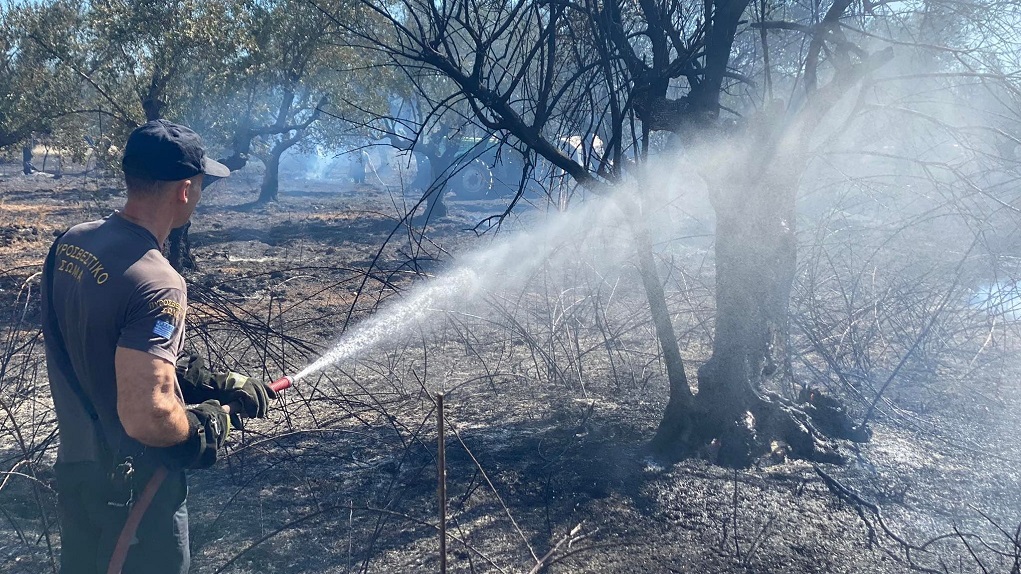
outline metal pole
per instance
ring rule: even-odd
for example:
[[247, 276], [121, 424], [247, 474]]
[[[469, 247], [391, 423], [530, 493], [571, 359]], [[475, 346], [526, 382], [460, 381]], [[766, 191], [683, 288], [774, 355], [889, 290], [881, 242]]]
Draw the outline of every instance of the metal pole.
[[444, 407], [443, 402], [444, 396], [441, 392], [437, 397], [437, 412], [438, 454], [437, 458], [438, 474], [439, 529], [440, 574], [446, 574], [446, 483], [444, 421]]

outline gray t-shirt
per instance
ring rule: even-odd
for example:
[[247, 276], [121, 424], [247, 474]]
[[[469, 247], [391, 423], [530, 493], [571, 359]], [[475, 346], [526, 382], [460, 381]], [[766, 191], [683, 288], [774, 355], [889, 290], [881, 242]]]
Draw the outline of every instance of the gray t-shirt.
[[[163, 256], [156, 239], [149, 231], [115, 213], [104, 219], [85, 223], [72, 227], [59, 241], [53, 271], [52, 309], [64, 341], [66, 354], [61, 351], [48, 331], [49, 321], [43, 321], [49, 378], [58, 421], [60, 440], [58, 460], [64, 462], [101, 460], [97, 432], [103, 432], [112, 455], [137, 454], [143, 446], [126, 435], [117, 413], [117, 393], [114, 362], [116, 347], [143, 351], [174, 363], [183, 343], [187, 296], [185, 282]], [[98, 415], [100, 429], [95, 429], [90, 416], [64, 375], [67, 365], [75, 375]]]

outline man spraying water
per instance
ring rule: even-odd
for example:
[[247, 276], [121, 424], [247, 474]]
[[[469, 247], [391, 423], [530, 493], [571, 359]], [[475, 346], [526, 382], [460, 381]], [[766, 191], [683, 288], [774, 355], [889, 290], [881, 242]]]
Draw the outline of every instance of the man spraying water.
[[161, 247], [172, 229], [187, 223], [201, 197], [204, 177], [228, 177], [228, 168], [207, 158], [198, 135], [189, 128], [158, 119], [136, 129], [127, 140], [123, 162], [128, 197], [123, 209], [101, 220], [76, 225], [57, 239], [51, 248], [43, 274], [44, 330], [48, 372], [61, 440], [55, 468], [62, 533], [61, 574], [97, 574], [102, 572], [125, 573], [186, 574], [190, 561], [184, 469], [211, 467], [230, 428], [228, 409], [234, 416], [265, 417], [275, 391], [271, 386], [232, 373], [215, 377], [194, 361], [176, 364], [183, 343], [187, 302], [186, 282], [161, 255]]

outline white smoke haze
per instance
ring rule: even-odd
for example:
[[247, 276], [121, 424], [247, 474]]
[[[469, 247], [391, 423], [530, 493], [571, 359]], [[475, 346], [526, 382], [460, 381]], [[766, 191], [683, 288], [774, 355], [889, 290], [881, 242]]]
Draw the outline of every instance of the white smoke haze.
[[[1008, 407], [1016, 396], [1021, 365], [1013, 356], [1021, 339], [1018, 322], [1021, 236], [1019, 232], [1018, 97], [998, 79], [977, 77], [962, 67], [957, 75], [946, 74], [946, 64], [907, 46], [896, 46], [893, 58], [840, 99], [813, 132], [797, 199], [798, 272], [791, 298], [791, 366], [795, 380], [846, 398], [856, 422], [887, 380], [893, 377], [873, 425], [876, 435], [841, 472], [869, 500], [879, 500], [890, 523], [909, 540], [921, 542], [954, 526], [970, 532], [990, 532], [968, 503], [1011, 527], [1016, 526], [1021, 477], [994, 458], [1021, 459], [1017, 430], [1021, 418]], [[372, 398], [390, 391], [428, 407], [428, 393], [445, 392], [455, 425], [473, 425], [475, 445], [495, 445], [494, 435], [526, 415], [541, 418], [554, 410], [545, 404], [564, 396], [567, 413], [581, 397], [604, 409], [634, 409], [640, 401], [649, 407], [640, 414], [648, 432], [664, 409], [667, 385], [638, 271], [632, 234], [614, 200], [583, 191], [576, 194], [566, 213], [522, 210], [496, 234], [459, 242], [444, 267], [349, 325], [322, 356], [296, 374], [298, 392], [336, 394], [364, 384]], [[690, 383], [697, 384], [697, 368], [709, 357], [713, 337], [715, 216], [706, 181], [718, 182], [728, 170], [741, 169], [742, 153], [724, 143], [701, 147], [657, 137], [663, 144], [641, 169], [630, 168], [616, 194], [639, 203], [651, 239]], [[780, 115], [745, 109], [737, 131], [748, 121], [789, 122], [800, 104], [796, 89], [774, 89], [785, 97]], [[519, 397], [533, 391], [541, 400], [523, 407]], [[575, 326], [583, 337], [578, 349], [568, 347]], [[507, 411], [506, 418], [460, 416]], [[611, 326], [604, 340], [593, 334], [602, 323]], [[904, 505], [878, 498], [900, 492]], [[960, 428], [962, 419], [979, 422], [979, 429]], [[870, 53], [887, 47], [877, 41]]]
[[[929, 548], [916, 554], [929, 571], [1008, 571], [973, 563], [961, 543], [1008, 562], [1021, 545], [1021, 284], [1021, 2], [853, 1], [836, 27], [819, 24], [828, 2], [750, 3], [735, 49], [716, 141], [653, 133], [648, 162], [629, 159], [611, 196], [586, 191], [542, 158], [538, 169], [551, 197], [538, 197], [534, 187], [501, 227], [476, 238], [472, 226], [507, 206], [493, 197], [467, 203], [453, 188], [448, 218], [422, 225], [413, 216], [417, 160], [366, 138], [294, 146], [281, 159], [281, 203], [234, 210], [240, 194], [258, 189], [264, 165], [257, 159], [222, 185], [243, 191], [220, 198], [212, 191], [199, 210], [231, 208], [193, 227], [200, 256], [190, 321], [209, 323], [188, 335], [212, 358], [295, 380], [270, 413], [228, 446], [229, 480], [195, 475], [197, 569], [344, 571], [421, 571], [434, 561], [434, 393], [446, 394], [449, 454], [451, 558], [474, 571], [602, 571], [606, 554], [618, 555], [622, 570], [790, 571], [791, 558], [811, 570], [855, 571], [828, 552], [834, 546], [873, 557], [884, 573], [907, 570], [900, 547], [878, 528], [871, 503], [899, 536]], [[807, 45], [826, 35], [817, 83], [825, 87], [835, 65], [853, 66], [866, 57], [846, 45], [892, 56], [844, 94], [812, 129], [796, 188], [797, 269], [790, 297], [790, 338], [785, 351], [793, 381], [842, 400], [856, 424], [879, 394], [871, 442], [839, 445], [847, 465], [820, 465], [861, 497], [857, 504], [820, 480], [807, 461], [766, 462], [741, 470], [711, 468], [703, 458], [655, 467], [639, 458], [665, 408], [670, 387], [638, 266], [634, 231], [620, 206], [636, 207], [650, 243], [690, 385], [713, 350], [716, 289], [717, 192], [722, 181], [741, 181], [743, 198], [762, 192], [748, 175], [772, 151], [746, 136], [749, 126], [782, 130], [807, 103], [804, 81]], [[43, 542], [50, 548], [53, 473], [46, 470], [55, 434], [10, 431], [8, 463], [9, 538], [0, 563], [15, 563], [15, 530], [44, 571]], [[23, 394], [20, 381], [43, 373], [38, 365], [10, 377], [3, 394], [23, 415], [52, 428], [47, 394]], [[49, 210], [91, 210], [87, 192], [65, 188], [35, 192]], [[773, 76], [766, 87], [759, 18], [804, 25], [803, 29], [767, 31]], [[464, 23], [511, 6], [542, 11], [585, 8], [578, 4], [480, 4]], [[365, 254], [392, 226], [402, 226], [371, 262]], [[404, 11], [441, 4], [415, 1], [374, 5]], [[44, 520], [23, 520], [30, 491]], [[232, 316], [219, 312], [221, 300], [255, 315]], [[18, 244], [0, 228], [0, 249], [19, 250]], [[805, 529], [786, 529], [793, 515], [806, 517]], [[957, 529], [968, 537], [926, 543]], [[551, 142], [585, 136], [564, 128]], [[659, 560], [668, 539], [677, 562]], [[563, 121], [605, 127], [585, 116]], [[37, 335], [23, 353], [41, 353]], [[699, 10], [699, 1], [664, 5]], [[559, 189], [572, 190], [570, 201], [557, 202]], [[655, 3], [622, 4], [635, 13]], [[343, 4], [297, 3], [314, 10]], [[680, 77], [675, 96], [689, 88]]]
[[[1005, 271], [992, 254], [973, 250], [976, 233], [1017, 235], [1017, 212], [1006, 206], [1017, 199], [1010, 157], [996, 157], [997, 130], [990, 128], [992, 116], [1008, 110], [986, 110], [982, 104], [998, 105], [971, 81], [959, 87], [968, 101], [940, 98], [946, 78], [898, 80], [902, 76], [919, 76], [914, 58], [907, 54], [888, 63], [863, 87], [853, 89], [814, 131], [811, 158], [800, 184], [798, 231], [802, 245], [801, 266], [815, 265], [818, 257], [834, 257], [842, 263], [829, 271], [855, 277], [870, 269], [873, 294], [927, 278], [950, 280], [967, 252], [975, 255], [977, 276], [968, 278], [959, 300], [968, 301], [967, 289], [989, 292], [988, 280]], [[636, 289], [640, 282], [632, 263], [635, 253], [630, 231], [612, 198], [585, 193], [583, 201], [575, 201], [566, 214], [525, 214], [506, 224], [502, 233], [481, 240], [486, 246], [457, 256], [446, 271], [412, 289], [400, 300], [351, 328], [336, 347], [296, 376], [301, 379], [337, 362], [354, 359], [381, 346], [400, 345], [441, 325], [446, 314], [488, 318], [486, 303], [519, 293], [540, 271], [563, 289], [580, 290], [578, 268], [598, 278], [604, 287]], [[639, 203], [658, 256], [711, 260], [714, 215], [707, 194], [706, 180], [733, 168], [734, 150], [722, 145], [659, 153], [615, 193]], [[996, 230], [987, 228], [993, 219], [1003, 220]], [[1013, 267], [1006, 275], [1019, 276]]]
[[[858, 376], [855, 391], [869, 397], [893, 371], [907, 383], [894, 386], [890, 395], [916, 393], [923, 382], [927, 393], [947, 393], [948, 379], [939, 375], [968, 356], [972, 366], [981, 366], [989, 324], [995, 323], [1016, 338], [1015, 295], [1021, 267], [1011, 252], [1021, 245], [1018, 229], [1018, 98], [1008, 78], [978, 77], [964, 65], [947, 67], [947, 55], [896, 44], [892, 59], [841, 98], [812, 133], [808, 162], [798, 186], [799, 272], [791, 303], [794, 344], [801, 363], [795, 365], [799, 379], [819, 385], [845, 385], [840, 367]], [[302, 379], [382, 350], [434, 337], [452, 317], [498, 324], [529, 292], [563, 295], [566, 306], [593, 296], [622, 315], [646, 318], [631, 233], [613, 199], [581, 192], [565, 214], [521, 213], [496, 236], [483, 238], [476, 250], [457, 254], [444, 270], [351, 328], [329, 352], [296, 376]], [[742, 156], [725, 144], [697, 147], [685, 142], [680, 146], [666, 145], [639, 170], [633, 170], [615, 193], [640, 204], [677, 322], [690, 329], [692, 320], [711, 327], [714, 214], [705, 181], [733, 169]], [[743, 121], [788, 122], [800, 104], [797, 95], [782, 103], [778, 116], [753, 109]], [[711, 328], [707, 327], [681, 344], [687, 359], [695, 364], [704, 359]], [[819, 371], [815, 336], [822, 337], [841, 362]], [[942, 342], [917, 350], [910, 345], [935, 315], [933, 339]], [[882, 35], [906, 42], [920, 39], [886, 30]], [[870, 52], [889, 47], [877, 39]]]
[[[351, 182], [355, 180], [359, 171], [363, 172], [362, 179], [370, 185], [384, 187], [408, 180], [413, 176], [413, 160], [410, 154], [400, 152], [386, 143], [376, 142], [368, 142], [336, 147], [317, 145], [308, 150], [292, 148], [286, 151], [281, 157], [280, 170], [281, 175], [291, 180], [330, 183]], [[361, 161], [361, 168], [357, 165]]]

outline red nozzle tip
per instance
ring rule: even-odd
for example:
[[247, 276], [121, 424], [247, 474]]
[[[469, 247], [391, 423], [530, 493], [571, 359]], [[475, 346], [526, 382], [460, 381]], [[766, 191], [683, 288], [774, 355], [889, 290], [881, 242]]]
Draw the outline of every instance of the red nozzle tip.
[[293, 380], [288, 376], [284, 376], [272, 382], [269, 386], [275, 391], [279, 392], [288, 388], [292, 386]]

